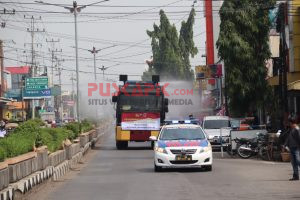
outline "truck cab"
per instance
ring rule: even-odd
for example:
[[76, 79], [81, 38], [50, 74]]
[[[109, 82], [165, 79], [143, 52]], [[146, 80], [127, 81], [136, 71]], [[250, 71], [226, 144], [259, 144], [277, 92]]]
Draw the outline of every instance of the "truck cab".
[[116, 93], [112, 98], [112, 100], [116, 105], [116, 145], [117, 149], [124, 149], [128, 147], [128, 142], [131, 141], [139, 142], [148, 141], [150, 136], [158, 136], [161, 126], [164, 121], [166, 113], [168, 110], [168, 99], [164, 95], [163, 87], [159, 85], [159, 76], [153, 76], [152, 81], [148, 82], [138, 81], [127, 81], [127, 75], [120, 75], [120, 81], [123, 81], [123, 85], [119, 86], [119, 89]]

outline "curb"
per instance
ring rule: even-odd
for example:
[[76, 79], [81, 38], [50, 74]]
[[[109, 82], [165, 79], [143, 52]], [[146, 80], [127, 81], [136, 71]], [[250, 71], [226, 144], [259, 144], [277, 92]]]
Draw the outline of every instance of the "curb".
[[55, 167], [53, 166], [49, 166], [45, 169], [41, 171], [38, 171], [26, 177], [15, 183], [10, 184], [8, 187], [0, 191], [0, 200], [13, 200], [15, 197], [15, 192], [19, 192], [22, 194], [24, 194], [35, 186], [47, 180], [57, 181], [59, 178], [63, 176], [73, 168], [76, 164], [80, 162], [83, 156], [87, 153], [89, 149], [93, 147], [104, 134], [105, 136], [106, 130], [102, 133], [100, 133], [97, 137], [92, 139], [91, 142], [86, 143], [80, 150], [80, 152], [79, 152], [73, 156], [70, 160], [66, 160], [61, 163]]
[[69, 170], [70, 166], [68, 161], [64, 161], [64, 162], [55, 167], [54, 170], [53, 176], [52, 180], [55, 181], [56, 181], [61, 177], [66, 174]]
[[0, 192], [0, 200], [13, 200], [14, 198], [14, 193], [17, 191], [21, 192], [23, 194], [25, 193], [35, 186], [49, 179], [53, 174], [53, 168], [51, 165], [49, 168], [48, 166], [45, 170], [36, 172], [21, 180], [17, 182], [10, 185], [9, 186], [9, 187]]
[[6, 188], [0, 192], [0, 200], [13, 200], [14, 196], [14, 189], [10, 186], [7, 188]]

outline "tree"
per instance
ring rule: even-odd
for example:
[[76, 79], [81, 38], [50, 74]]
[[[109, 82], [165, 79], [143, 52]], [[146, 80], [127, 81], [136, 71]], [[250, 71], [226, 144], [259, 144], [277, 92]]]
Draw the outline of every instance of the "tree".
[[246, 113], [251, 112], [262, 106], [269, 88], [266, 79], [266, 60], [270, 58], [271, 55], [268, 42], [271, 25], [268, 15], [269, 8], [273, 6], [275, 2], [274, 0], [238, 0], [234, 1], [230, 0], [225, 0], [220, 10], [220, 15], [221, 21], [219, 38], [217, 42], [217, 46], [220, 58], [224, 61], [225, 67], [225, 86], [231, 115], [240, 116], [244, 116]]
[[190, 56], [194, 57], [198, 52], [198, 50], [195, 46], [193, 38], [193, 27], [194, 23], [195, 11], [196, 10], [192, 9], [188, 18], [187, 22], [183, 21], [181, 25], [180, 35], [179, 44], [181, 52], [181, 57], [183, 62], [184, 70], [183, 68], [183, 73], [184, 79], [189, 79], [195, 75], [191, 69], [190, 60]]
[[183, 21], [180, 32], [180, 36], [179, 37], [175, 24], [171, 25], [168, 18], [163, 10], [160, 11], [160, 25], [153, 24], [153, 31], [147, 31], [148, 36], [152, 39], [151, 46], [152, 44], [153, 61], [148, 63], [149, 68], [148, 71], [144, 72], [142, 79], [145, 80], [149, 78], [153, 74], [159, 74], [164, 79], [177, 79], [190, 80], [194, 78], [194, 74], [191, 68], [190, 61], [190, 57], [196, 55], [198, 51], [194, 44], [193, 39], [193, 27], [194, 21], [195, 11], [196, 10], [192, 9], [189, 16], [187, 22]]

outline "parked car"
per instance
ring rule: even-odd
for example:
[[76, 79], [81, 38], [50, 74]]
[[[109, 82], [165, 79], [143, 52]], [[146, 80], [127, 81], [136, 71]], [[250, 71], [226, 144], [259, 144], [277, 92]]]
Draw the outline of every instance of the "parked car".
[[[202, 123], [202, 127], [208, 138], [213, 147], [220, 147], [221, 145], [221, 141], [224, 146], [226, 146], [229, 142], [229, 141], [231, 126], [230, 118], [227, 116], [205, 116]], [[222, 141], [221, 138], [221, 128], [222, 130]]]
[[252, 129], [250, 125], [247, 122], [246, 124], [246, 120], [243, 118], [231, 118], [230, 120], [231, 124], [231, 128], [234, 130], [242, 131], [244, 130], [248, 130]]

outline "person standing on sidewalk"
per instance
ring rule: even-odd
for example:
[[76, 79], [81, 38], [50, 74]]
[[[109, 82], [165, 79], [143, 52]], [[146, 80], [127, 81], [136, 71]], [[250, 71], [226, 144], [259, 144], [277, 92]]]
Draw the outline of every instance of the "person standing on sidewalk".
[[287, 136], [285, 145], [289, 148], [290, 152], [291, 159], [291, 163], [293, 168], [293, 177], [289, 180], [292, 181], [299, 180], [299, 172], [298, 168], [300, 165], [300, 129], [296, 122], [296, 118], [291, 117], [288, 121], [289, 121], [290, 130]]

